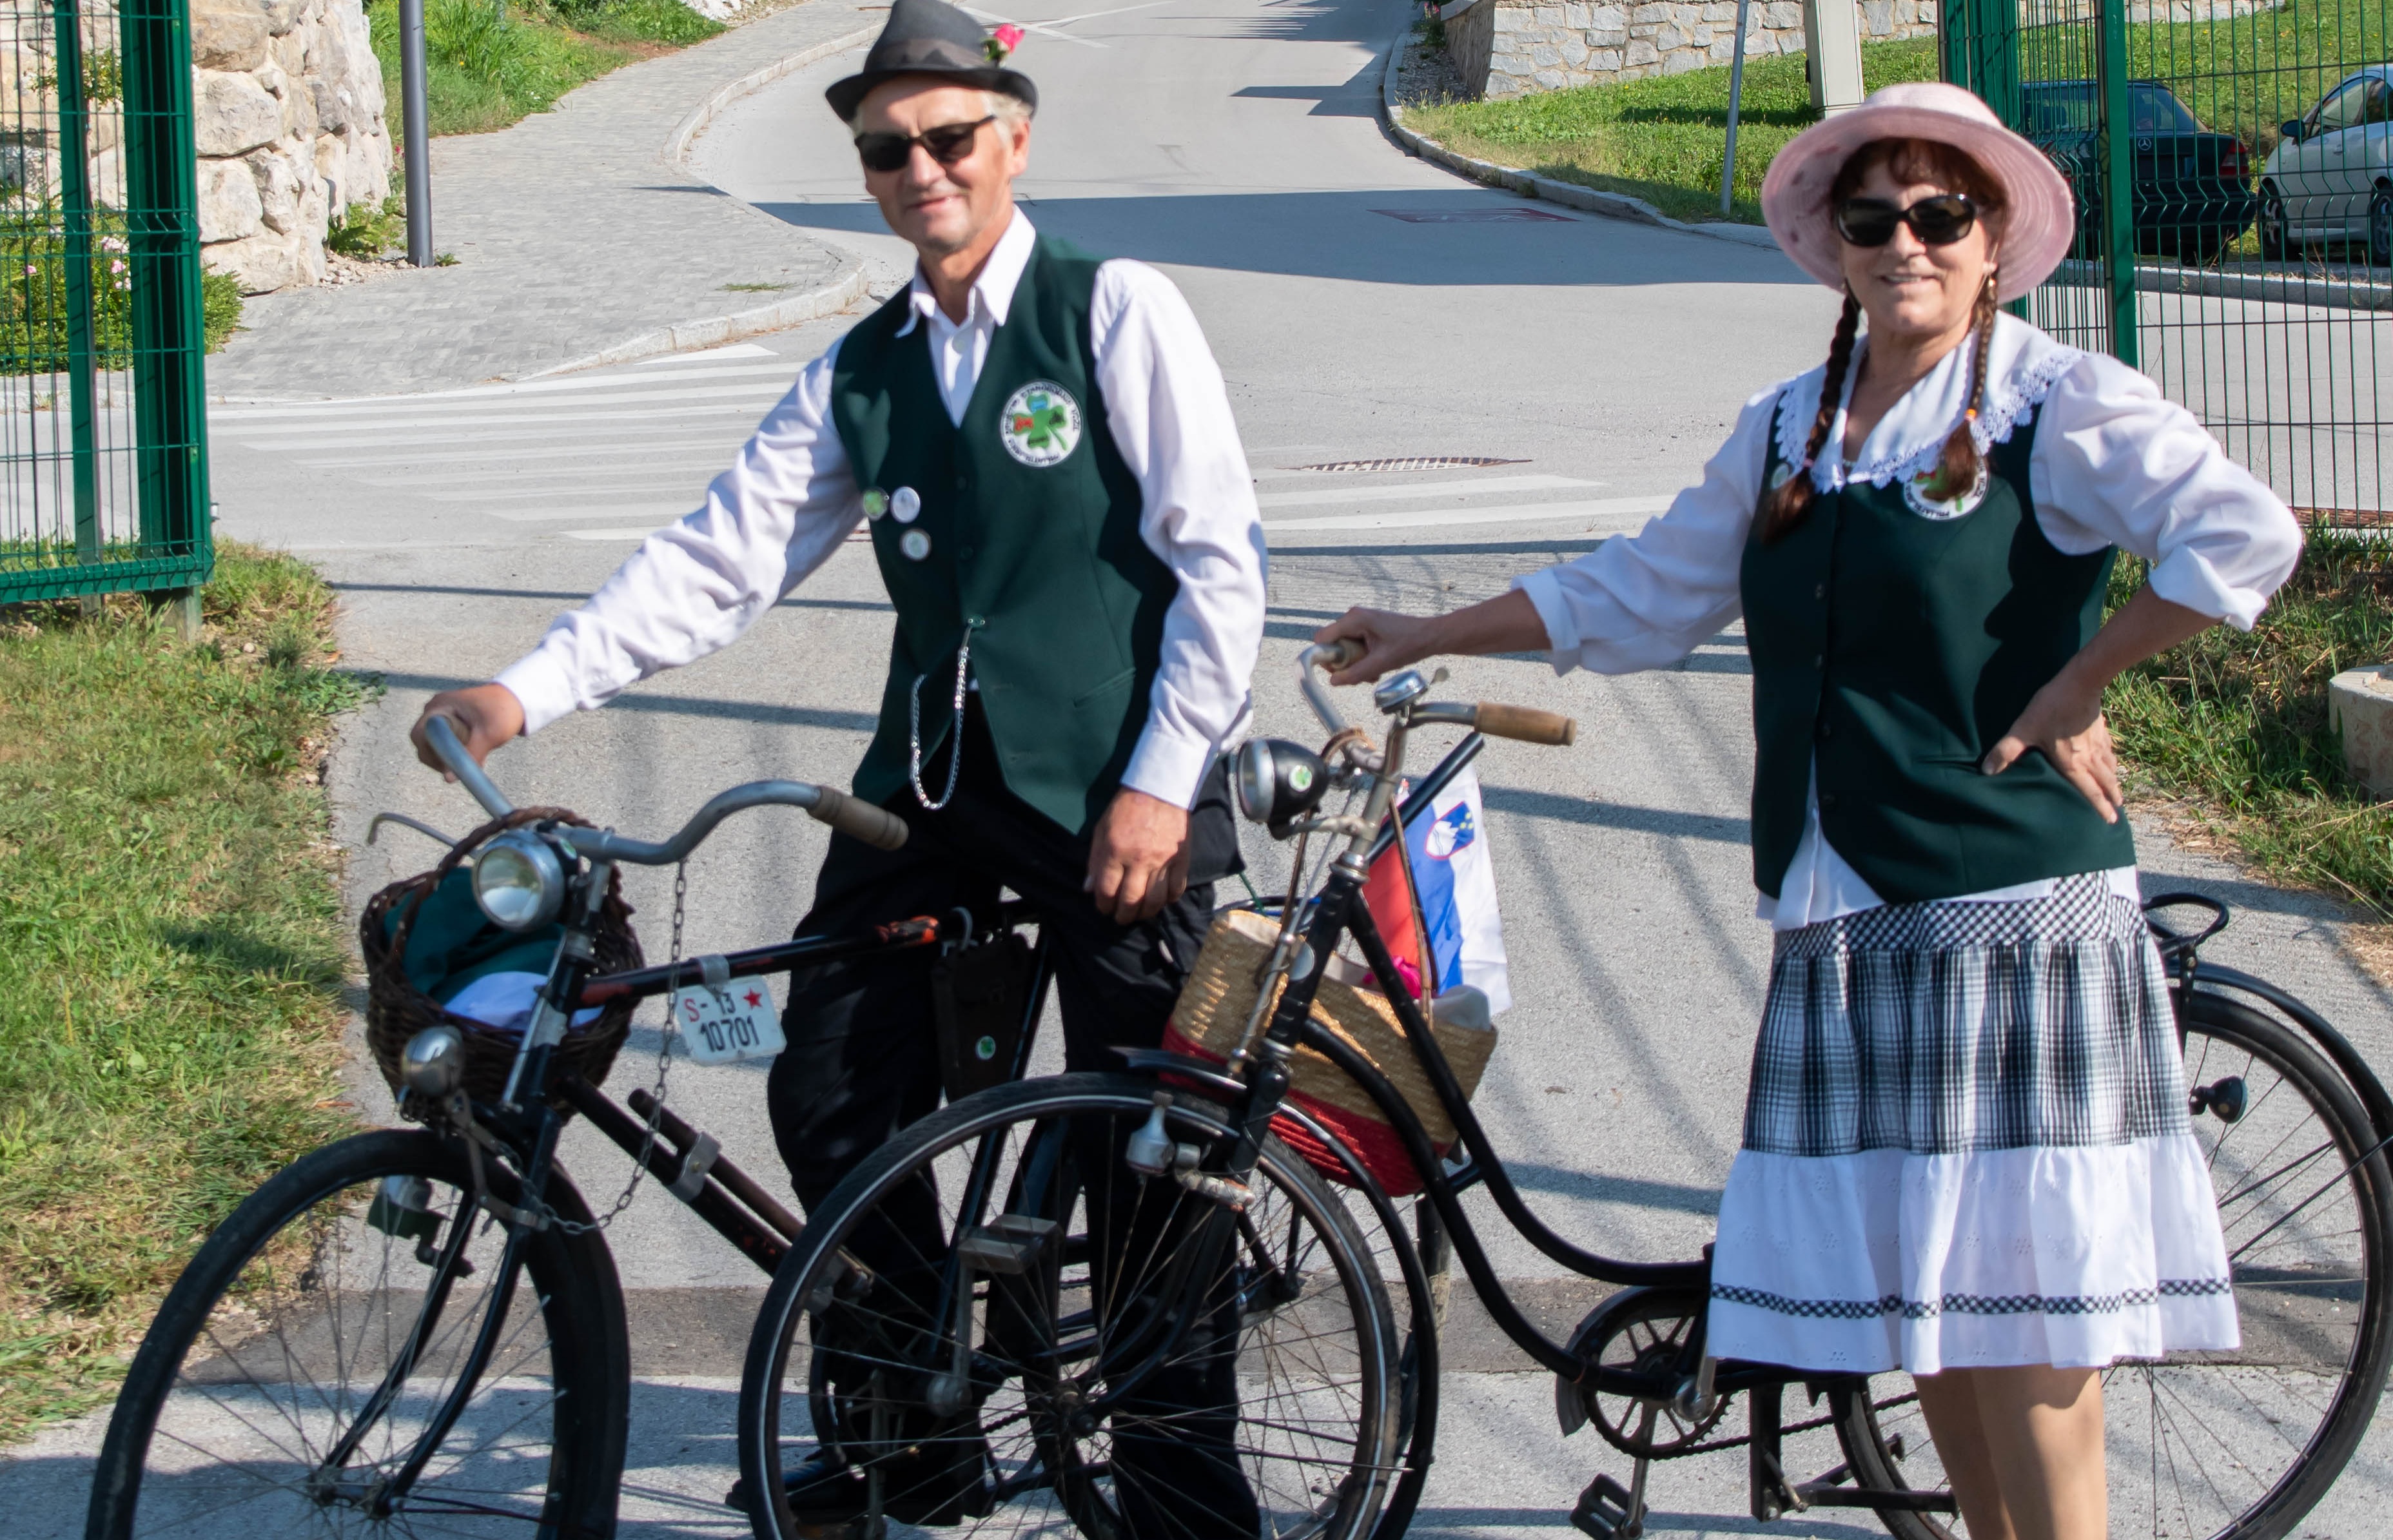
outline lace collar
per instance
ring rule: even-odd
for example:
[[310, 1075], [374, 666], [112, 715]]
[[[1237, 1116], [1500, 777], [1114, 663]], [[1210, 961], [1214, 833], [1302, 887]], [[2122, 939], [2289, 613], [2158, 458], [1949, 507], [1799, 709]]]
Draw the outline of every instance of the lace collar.
[[[1857, 460], [1849, 466], [1841, 458], [1847, 404], [1858, 374], [1864, 336], [1858, 346], [1821, 459], [1812, 471], [1815, 488], [1824, 494], [1859, 480], [1881, 487], [1914, 477], [1932, 466], [1966, 407], [1977, 344], [1974, 337], [1944, 359], [1884, 416], [1869, 435]], [[2085, 355], [2006, 312], [1996, 317], [1985, 398], [1972, 430], [1981, 450], [2005, 441]], [[1778, 458], [1787, 466], [1800, 463], [1826, 372], [1824, 363], [1784, 385], [1778, 417]]]

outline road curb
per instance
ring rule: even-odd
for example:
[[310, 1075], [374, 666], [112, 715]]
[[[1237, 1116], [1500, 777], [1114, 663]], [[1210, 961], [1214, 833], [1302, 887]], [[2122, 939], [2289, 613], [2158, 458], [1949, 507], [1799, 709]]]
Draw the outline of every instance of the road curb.
[[[752, 309], [684, 322], [647, 332], [593, 353], [518, 378], [540, 378], [726, 344], [744, 337], [782, 329], [840, 312], [867, 295], [867, 276], [862, 259], [848, 254], [844, 267], [830, 283]], [[880, 29], [865, 28], [796, 51], [713, 89], [683, 118], [663, 145], [662, 160], [680, 170], [692, 171], [687, 157], [696, 141], [726, 107], [766, 85], [820, 59], [872, 41]]]
[[687, 169], [687, 158], [697, 138], [702, 135], [725, 108], [759, 89], [820, 59], [873, 41], [879, 34], [880, 27], [868, 27], [795, 52], [725, 85], [711, 93], [687, 114], [669, 137], [662, 153], [669, 163]]
[[1778, 250], [1776, 242], [1763, 228], [1736, 225], [1693, 224], [1673, 219], [1641, 199], [1590, 189], [1459, 154], [1405, 124], [1395, 97], [1398, 66], [1411, 36], [1409, 25], [1391, 42], [1383, 57], [1381, 83], [1381, 123], [1389, 134], [1406, 150], [1481, 183], [1598, 215], [1701, 236], [1747, 247]]

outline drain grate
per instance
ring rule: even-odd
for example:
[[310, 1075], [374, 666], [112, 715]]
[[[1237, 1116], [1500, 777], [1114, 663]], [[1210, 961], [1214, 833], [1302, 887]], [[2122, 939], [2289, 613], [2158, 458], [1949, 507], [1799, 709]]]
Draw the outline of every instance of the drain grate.
[[1331, 473], [1411, 472], [1477, 468], [1530, 463], [1526, 460], [1479, 456], [1412, 456], [1316, 463], [1291, 467], [1295, 470]]

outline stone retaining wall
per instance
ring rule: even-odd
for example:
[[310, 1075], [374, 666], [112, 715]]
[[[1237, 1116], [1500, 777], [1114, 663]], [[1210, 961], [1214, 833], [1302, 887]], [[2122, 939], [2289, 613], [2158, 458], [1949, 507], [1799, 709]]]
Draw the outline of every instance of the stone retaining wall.
[[[1733, 59], [1736, 10], [1733, 0], [1647, 4], [1558, 3], [1554, 0], [1467, 0], [1445, 7], [1447, 49], [1473, 96], [1502, 99], [1576, 85], [1603, 85], [1727, 64]], [[1803, 7], [1798, 0], [1753, 0], [1747, 11], [1746, 58], [1807, 53]], [[1860, 0], [1861, 33], [1865, 43], [1930, 35], [1937, 31], [1937, 0]], [[2128, 0], [2127, 20], [2135, 23], [2208, 21], [2275, 8], [2283, 0]], [[2020, 0], [2022, 24], [2038, 25], [2093, 19], [2100, 0]]]
[[[323, 278], [328, 225], [352, 204], [378, 205], [386, 195], [391, 161], [382, 82], [360, 0], [192, 0], [191, 31], [199, 226], [203, 262], [235, 275], [251, 294], [315, 283]], [[62, 195], [51, 17], [42, 10], [0, 14], [0, 98], [8, 105], [0, 127], [0, 201], [39, 206]], [[101, 212], [123, 209], [125, 198], [119, 29], [113, 0], [81, 0], [81, 48], [85, 60], [88, 194]]]
[[393, 159], [380, 65], [373, 51], [361, 0], [193, 0], [192, 40], [200, 223], [203, 260], [212, 268], [235, 274], [251, 294], [311, 284], [324, 277], [327, 228], [351, 205], [379, 205], [386, 195]]
[[[1554, 3], [1550, 0], [1476, 0], [1464, 10], [1448, 9], [1448, 51], [1474, 94], [1497, 100], [1577, 85], [1604, 85], [1731, 63], [1737, 7], [1733, 0], [1641, 4]], [[1755, 0], [1748, 8], [1746, 53], [1747, 58], [1806, 53], [1803, 9], [1798, 0]], [[1936, 0], [1862, 0], [1862, 29], [1864, 41], [1884, 41], [1935, 33]]]

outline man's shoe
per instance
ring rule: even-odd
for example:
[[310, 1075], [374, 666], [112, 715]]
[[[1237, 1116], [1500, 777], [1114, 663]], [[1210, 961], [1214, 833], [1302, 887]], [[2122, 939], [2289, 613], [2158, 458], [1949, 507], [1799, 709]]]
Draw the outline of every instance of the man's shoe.
[[[863, 1475], [832, 1454], [819, 1450], [788, 1471], [783, 1481], [791, 1514], [802, 1523], [814, 1527], [843, 1524], [862, 1517], [868, 1507], [869, 1485]], [[726, 1505], [752, 1518], [760, 1517], [743, 1477], [738, 1480], [724, 1500]]]

